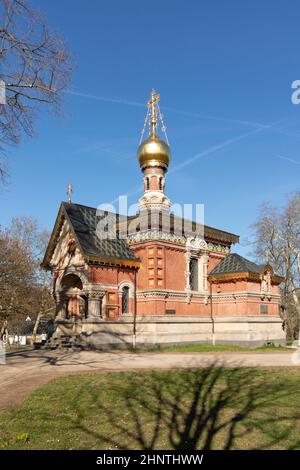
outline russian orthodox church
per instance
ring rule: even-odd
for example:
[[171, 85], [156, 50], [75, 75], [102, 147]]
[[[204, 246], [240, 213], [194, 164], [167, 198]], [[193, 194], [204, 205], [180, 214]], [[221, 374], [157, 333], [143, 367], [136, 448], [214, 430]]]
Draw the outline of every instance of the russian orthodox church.
[[56, 304], [55, 332], [51, 340], [54, 348], [63, 340], [84, 347], [104, 348], [118, 346], [192, 343], [199, 342], [249, 344], [256, 345], [268, 342], [282, 343], [285, 337], [280, 316], [280, 299], [279, 288], [282, 278], [275, 274], [270, 265], [258, 265], [231, 251], [233, 245], [240, 241], [237, 235], [174, 215], [171, 209], [171, 203], [165, 192], [165, 180], [171, 157], [168, 141], [159, 135], [159, 124], [165, 129], [159, 106], [159, 96], [152, 90], [144, 128], [149, 125], [149, 136], [141, 142], [137, 152], [138, 161], [143, 175], [144, 192], [139, 201], [139, 212], [133, 216], [126, 216], [70, 202], [62, 202], [42, 265], [46, 269], [51, 271], [51, 288]]

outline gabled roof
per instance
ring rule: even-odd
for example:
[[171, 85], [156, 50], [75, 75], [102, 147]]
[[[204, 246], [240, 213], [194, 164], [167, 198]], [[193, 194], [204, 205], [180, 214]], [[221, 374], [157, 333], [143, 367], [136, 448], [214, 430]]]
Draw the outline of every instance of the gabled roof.
[[283, 281], [282, 277], [274, 273], [272, 266], [268, 264], [264, 265], [259, 265], [237, 254], [233, 253], [223, 258], [220, 262], [209, 274], [208, 278], [210, 282], [230, 281], [236, 279], [246, 279], [251, 280], [257, 282], [261, 281], [266, 270], [270, 271], [272, 279], [272, 281], [275, 285], [279, 285]]
[[[122, 264], [134, 266], [138, 266], [140, 261], [129, 247], [124, 239], [120, 239], [113, 231], [116, 215], [112, 213], [106, 212], [102, 215], [98, 215], [97, 209], [77, 204], [62, 202], [50, 240], [42, 265], [43, 267], [48, 268], [62, 225], [65, 220], [69, 221], [70, 228], [81, 252], [87, 262], [100, 262], [116, 264]], [[112, 224], [106, 224], [107, 229], [105, 232], [108, 236], [104, 239], [97, 234], [97, 228], [99, 223], [104, 216], [109, 223], [109, 218], [112, 217]]]
[[243, 272], [252, 273], [260, 273], [264, 272], [265, 265], [259, 265], [235, 253], [232, 253], [223, 258], [219, 264], [211, 271], [211, 275], [217, 274], [234, 273], [245, 273]]

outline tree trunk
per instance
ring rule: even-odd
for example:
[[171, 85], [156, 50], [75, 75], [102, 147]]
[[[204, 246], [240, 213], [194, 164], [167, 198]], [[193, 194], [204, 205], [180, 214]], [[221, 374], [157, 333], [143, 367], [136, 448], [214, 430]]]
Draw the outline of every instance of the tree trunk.
[[[295, 306], [298, 316], [299, 326], [300, 324], [300, 303], [296, 292], [295, 289], [293, 289], [292, 294], [293, 300], [295, 304]], [[298, 346], [300, 349], [300, 332], [299, 330], [298, 337]]]

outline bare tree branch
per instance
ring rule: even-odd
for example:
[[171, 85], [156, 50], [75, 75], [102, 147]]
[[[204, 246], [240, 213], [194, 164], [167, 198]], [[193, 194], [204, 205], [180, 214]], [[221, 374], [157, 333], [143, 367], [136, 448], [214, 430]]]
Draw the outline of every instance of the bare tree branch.
[[276, 271], [284, 277], [284, 281], [282, 289], [282, 303], [286, 316], [285, 320], [289, 323], [294, 334], [298, 333], [300, 321], [300, 234], [300, 191], [290, 196], [285, 207], [281, 211], [267, 204], [261, 205], [259, 216], [257, 220], [252, 226], [255, 237], [255, 255], [258, 260], [265, 263], [270, 262]]
[[[72, 68], [70, 57], [64, 42], [56, 32], [50, 30], [41, 14], [31, 8], [27, 0], [0, 0], [0, 79], [6, 83], [6, 104], [0, 104], [0, 152], [4, 152], [7, 145], [19, 143], [23, 132], [30, 136], [34, 136], [34, 121], [41, 103], [45, 104], [54, 111], [59, 111], [61, 104], [61, 91], [65, 89], [69, 82]], [[5, 169], [0, 159], [0, 177], [4, 175]]]

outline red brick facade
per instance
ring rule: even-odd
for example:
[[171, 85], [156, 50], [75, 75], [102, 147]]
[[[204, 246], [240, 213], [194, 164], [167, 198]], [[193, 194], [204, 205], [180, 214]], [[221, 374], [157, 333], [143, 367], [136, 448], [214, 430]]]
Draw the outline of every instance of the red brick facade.
[[[225, 319], [219, 330], [221, 339], [229, 340], [231, 328], [238, 330], [236, 337], [246, 337], [250, 342], [255, 337], [259, 340], [268, 339], [271, 333], [281, 339], [279, 283], [283, 280], [275, 274], [270, 266], [257, 265], [237, 255], [230, 254], [232, 245], [240, 240], [238, 236], [218, 229], [190, 222], [190, 228], [185, 230], [186, 219], [172, 216], [171, 203], [165, 193], [165, 177], [171, 157], [169, 145], [158, 136], [159, 97], [153, 89], [149, 105], [151, 134], [138, 147], [138, 159], [143, 176], [144, 192], [139, 201], [139, 213], [123, 223], [122, 217], [117, 218], [110, 229], [114, 237], [107, 242], [98, 231], [99, 221], [103, 215], [112, 219], [114, 213], [99, 214], [96, 209], [76, 204], [62, 204], [43, 263], [44, 267], [51, 270], [53, 291], [57, 306], [57, 318], [68, 323], [71, 316], [76, 332], [80, 321], [82, 330], [92, 335], [98, 331], [99, 341], [103, 343], [107, 331], [101, 330], [99, 323], [124, 325], [121, 335], [136, 336], [136, 319], [142, 324], [142, 341], [154, 343], [158, 337], [164, 342], [181, 340], [180, 328], [185, 328], [184, 341], [194, 338], [193, 328], [199, 329], [195, 338], [205, 340], [215, 333], [213, 322]], [[154, 226], [149, 221], [149, 214], [156, 217]], [[130, 321], [134, 325], [132, 330], [125, 330]], [[126, 227], [126, 240], [120, 237]], [[172, 332], [172, 340], [168, 329], [168, 321]], [[169, 222], [165, 226], [165, 214]]]

